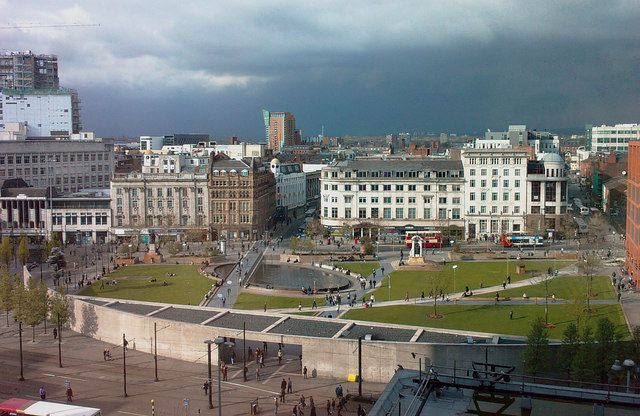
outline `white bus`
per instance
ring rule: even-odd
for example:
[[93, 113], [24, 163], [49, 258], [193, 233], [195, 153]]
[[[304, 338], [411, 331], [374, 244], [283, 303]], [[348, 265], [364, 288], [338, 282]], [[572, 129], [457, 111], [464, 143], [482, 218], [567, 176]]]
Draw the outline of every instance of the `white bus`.
[[575, 198], [573, 202], [575, 207], [576, 212], [580, 212], [581, 215], [588, 215], [591, 213], [590, 212], [589, 208], [584, 206], [579, 198]]

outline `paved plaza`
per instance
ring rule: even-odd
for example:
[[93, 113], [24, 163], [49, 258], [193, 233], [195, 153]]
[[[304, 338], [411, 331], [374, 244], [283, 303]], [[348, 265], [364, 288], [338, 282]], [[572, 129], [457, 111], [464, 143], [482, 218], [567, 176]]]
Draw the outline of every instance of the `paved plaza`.
[[[154, 382], [154, 361], [152, 355], [132, 350], [136, 340], [131, 340], [127, 354], [127, 398], [123, 398], [123, 371], [122, 348], [108, 344], [67, 331], [63, 332], [63, 369], [57, 366], [57, 341], [53, 339], [50, 327], [45, 335], [43, 327], [36, 328], [36, 343], [31, 342], [31, 328], [23, 328], [25, 382], [19, 382], [19, 361], [17, 325], [11, 322], [11, 326], [0, 328], [0, 359], [3, 370], [0, 380], [0, 399], [15, 397], [38, 399], [38, 388], [43, 385], [47, 391], [47, 400], [65, 402], [65, 379], [70, 382], [75, 395], [74, 404], [101, 408], [104, 415], [151, 415], [150, 401], [155, 400], [155, 415], [182, 415], [217, 414], [217, 368], [213, 367], [213, 410], [208, 409], [208, 402], [202, 386], [207, 376], [206, 355], [194, 363], [159, 357], [158, 369], [159, 382]], [[277, 414], [289, 415], [302, 394], [308, 399], [313, 395], [318, 415], [325, 415], [326, 400], [333, 397], [336, 385], [341, 382], [346, 393], [357, 393], [357, 384], [339, 380], [303, 378], [298, 358], [291, 354], [286, 354], [281, 366], [277, 361], [275, 344], [270, 344], [265, 367], [261, 370], [260, 381], [256, 381], [255, 360], [248, 364], [249, 382], [243, 382], [241, 362], [230, 366], [228, 381], [222, 383], [223, 415], [250, 415], [250, 403], [257, 398], [262, 414], [274, 414], [273, 397], [278, 395], [282, 378], [292, 378], [293, 393], [287, 395], [285, 404], [281, 405]], [[384, 389], [384, 384], [363, 383], [363, 392], [366, 397], [376, 396]], [[354, 415], [358, 405], [350, 400], [345, 415]], [[103, 352], [106, 347], [112, 351], [113, 361], [104, 361]], [[364, 404], [366, 410], [371, 409], [371, 404]], [[310, 414], [308, 405], [304, 414]], [[186, 398], [189, 406], [184, 406]]]

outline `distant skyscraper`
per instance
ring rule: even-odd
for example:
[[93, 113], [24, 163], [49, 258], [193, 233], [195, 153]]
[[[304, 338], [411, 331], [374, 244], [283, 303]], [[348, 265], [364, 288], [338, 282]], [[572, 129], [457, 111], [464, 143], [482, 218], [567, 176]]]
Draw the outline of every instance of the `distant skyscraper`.
[[281, 150], [285, 146], [289, 146], [299, 144], [299, 139], [296, 143], [296, 138], [300, 135], [296, 136], [295, 117], [290, 112], [270, 112], [266, 110], [263, 110], [263, 115], [268, 145], [269, 148], [276, 152]]
[[37, 55], [28, 50], [23, 52], [6, 52], [0, 55], [0, 89], [4, 88], [23, 89], [55, 89], [59, 88], [58, 68], [57, 56], [53, 55]]

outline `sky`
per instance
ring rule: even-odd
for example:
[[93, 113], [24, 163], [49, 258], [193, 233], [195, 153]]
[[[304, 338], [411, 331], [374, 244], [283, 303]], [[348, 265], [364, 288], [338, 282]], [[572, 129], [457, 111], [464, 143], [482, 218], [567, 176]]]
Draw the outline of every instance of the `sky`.
[[[487, 129], [504, 130], [510, 124], [524, 124], [537, 129], [580, 128], [588, 123], [640, 122], [640, 3], [636, 0], [322, 0], [221, 1], [129, 0], [0, 0], [0, 49], [58, 54], [61, 85], [78, 90], [82, 101], [82, 119], [85, 129], [106, 137], [195, 132], [208, 133], [215, 137], [264, 138], [262, 109], [292, 112], [304, 135], [317, 135], [324, 125], [326, 135], [380, 135], [397, 132], [478, 133]], [[24, 28], [20, 25], [100, 24], [96, 27]]]

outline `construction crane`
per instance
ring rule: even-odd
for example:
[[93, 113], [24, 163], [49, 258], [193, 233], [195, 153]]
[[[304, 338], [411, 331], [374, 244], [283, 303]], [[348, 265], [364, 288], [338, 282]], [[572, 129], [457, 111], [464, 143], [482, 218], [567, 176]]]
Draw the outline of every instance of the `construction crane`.
[[47, 28], [51, 28], [74, 27], [97, 27], [101, 24], [90, 24], [74, 23], [69, 24], [54, 24], [50, 25], [40, 24], [11, 25], [5, 26], [0, 26], [0, 30], [13, 29], [26, 29]]

